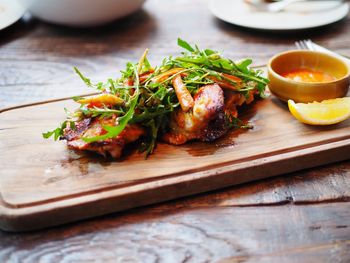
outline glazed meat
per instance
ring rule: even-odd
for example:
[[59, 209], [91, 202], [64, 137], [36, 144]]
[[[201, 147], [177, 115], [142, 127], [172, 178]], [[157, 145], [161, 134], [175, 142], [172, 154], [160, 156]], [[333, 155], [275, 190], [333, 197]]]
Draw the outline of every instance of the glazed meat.
[[63, 139], [67, 139], [67, 144], [70, 149], [79, 150], [85, 150], [95, 152], [101, 155], [106, 156], [110, 156], [114, 158], [118, 158], [122, 155], [122, 151], [126, 144], [133, 142], [139, 139], [140, 136], [144, 134], [144, 129], [140, 126], [136, 124], [131, 124], [127, 125], [125, 129], [117, 136], [115, 138], [111, 138], [89, 143], [84, 141], [81, 137], [92, 137], [102, 135], [106, 133], [102, 126], [116, 126], [116, 116], [108, 118], [101, 119], [97, 118], [93, 119], [89, 118], [76, 123], [75, 128], [68, 127], [65, 129]]
[[218, 138], [227, 132], [227, 128], [224, 109], [224, 93], [220, 86], [216, 84], [207, 85], [200, 88], [194, 97], [194, 105], [192, 110], [185, 112], [181, 109], [177, 110], [172, 114], [169, 127], [170, 131], [163, 136], [163, 140], [168, 143], [178, 145], [183, 144], [190, 140], [198, 139], [202, 141], [211, 141]]
[[258, 93], [256, 89], [254, 89], [249, 91], [247, 96], [239, 92], [230, 90], [225, 90], [225, 112], [231, 116], [236, 117], [237, 119], [238, 116], [237, 107], [242, 105], [245, 104], [249, 104], [254, 101], [254, 95]]

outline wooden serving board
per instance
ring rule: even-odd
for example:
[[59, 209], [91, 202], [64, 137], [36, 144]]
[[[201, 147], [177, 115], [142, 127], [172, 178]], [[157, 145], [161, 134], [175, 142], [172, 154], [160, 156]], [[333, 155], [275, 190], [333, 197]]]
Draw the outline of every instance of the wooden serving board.
[[65, 118], [64, 107], [74, 109], [75, 105], [69, 100], [42, 103], [3, 111], [0, 115], [0, 228], [9, 231], [20, 231], [37, 229], [167, 200], [290, 172], [350, 158], [350, 120], [333, 126], [315, 127], [301, 124], [290, 115], [286, 105], [273, 97], [267, 99], [258, 101], [253, 105], [242, 110], [240, 117], [247, 120], [255, 127], [250, 130], [238, 130], [230, 132], [227, 136], [212, 143], [193, 142], [182, 146], [175, 146], [159, 143], [154, 154], [145, 160], [143, 154], [139, 154], [135, 149], [127, 150], [123, 159], [116, 161], [107, 160], [90, 154], [78, 153], [68, 150], [64, 142], [43, 139], [41, 133], [54, 128]]

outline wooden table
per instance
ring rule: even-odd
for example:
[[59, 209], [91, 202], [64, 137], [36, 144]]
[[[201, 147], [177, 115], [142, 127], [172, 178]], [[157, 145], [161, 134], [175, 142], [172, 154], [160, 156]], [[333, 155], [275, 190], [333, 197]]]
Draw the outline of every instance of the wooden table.
[[[200, 262], [350, 262], [350, 161], [264, 180], [179, 200], [137, 209], [37, 232], [18, 234], [0, 233], [0, 262]], [[310, 38], [336, 51], [350, 56], [350, 16], [345, 20], [329, 27], [313, 31], [297, 32], [287, 34], [250, 31], [220, 22], [210, 14], [204, 1], [171, 1], [149, 0], [140, 12], [102, 28], [79, 30], [50, 25], [31, 19], [22, 21], [0, 33], [0, 108], [58, 97], [65, 97], [89, 92], [71, 70], [74, 65], [97, 81], [114, 75], [128, 61], [136, 61], [146, 47], [150, 48], [150, 60], [158, 64], [162, 57], [179, 52], [175, 42], [178, 36], [198, 45], [222, 50], [230, 58], [252, 57], [256, 64], [263, 64], [275, 53], [293, 48], [294, 41], [304, 38]]]

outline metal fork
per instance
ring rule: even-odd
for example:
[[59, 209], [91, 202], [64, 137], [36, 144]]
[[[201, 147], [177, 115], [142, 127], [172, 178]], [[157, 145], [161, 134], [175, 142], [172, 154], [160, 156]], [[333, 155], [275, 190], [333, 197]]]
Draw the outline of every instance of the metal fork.
[[317, 51], [329, 54], [330, 55], [332, 55], [340, 59], [341, 59], [350, 64], [350, 61], [349, 57], [346, 57], [341, 55], [326, 48], [315, 43], [309, 39], [305, 39], [307, 40], [303, 40], [297, 41], [295, 42], [295, 46], [300, 50], [306, 50]]

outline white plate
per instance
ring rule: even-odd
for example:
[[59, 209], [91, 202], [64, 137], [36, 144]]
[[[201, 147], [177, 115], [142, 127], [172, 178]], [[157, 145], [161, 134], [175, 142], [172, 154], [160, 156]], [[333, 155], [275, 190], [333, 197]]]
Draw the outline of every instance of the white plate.
[[209, 0], [209, 7], [212, 13], [221, 20], [240, 26], [256, 29], [271, 30], [293, 30], [314, 28], [330, 24], [338, 21], [346, 17], [349, 11], [349, 5], [346, 3], [340, 3], [336, 1], [315, 1], [295, 3], [290, 5], [283, 11], [276, 13], [258, 11], [242, 0]]
[[23, 15], [25, 11], [25, 8], [15, 0], [0, 0], [0, 30], [1, 30], [11, 25], [20, 19]]
[[126, 16], [140, 9], [142, 6], [145, 0], [17, 0], [26, 5], [30, 13], [35, 17], [48, 22], [67, 26], [80, 27], [99, 26]]

